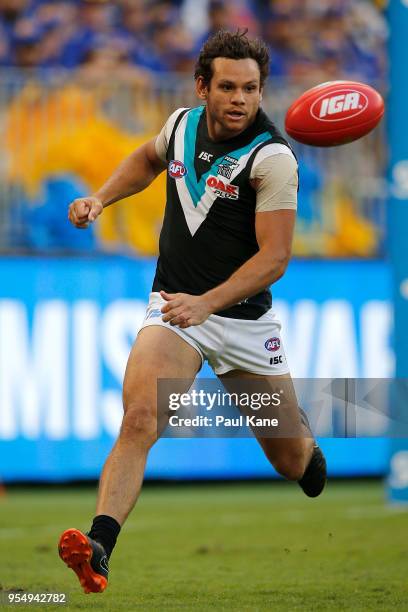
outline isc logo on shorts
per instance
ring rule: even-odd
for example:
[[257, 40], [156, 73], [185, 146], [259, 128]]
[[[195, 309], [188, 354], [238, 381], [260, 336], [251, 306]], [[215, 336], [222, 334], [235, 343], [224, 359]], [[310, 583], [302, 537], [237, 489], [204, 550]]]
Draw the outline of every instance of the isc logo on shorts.
[[267, 339], [264, 345], [266, 349], [266, 350], [274, 352], [280, 349], [281, 343], [279, 338], [277, 337], [273, 337], [271, 338]]
[[168, 171], [169, 174], [171, 178], [178, 179], [184, 177], [187, 173], [187, 169], [183, 163], [184, 162], [182, 162], [178, 160], [173, 160], [169, 162]]

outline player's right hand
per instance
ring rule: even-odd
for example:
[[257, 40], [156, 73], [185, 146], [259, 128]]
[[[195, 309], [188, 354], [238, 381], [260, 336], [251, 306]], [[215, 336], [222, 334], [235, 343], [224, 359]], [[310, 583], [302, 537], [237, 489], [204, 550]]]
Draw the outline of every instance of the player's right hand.
[[76, 199], [70, 204], [68, 212], [68, 219], [74, 226], [80, 229], [85, 229], [102, 213], [103, 209], [102, 202], [97, 198], [93, 196], [81, 198]]

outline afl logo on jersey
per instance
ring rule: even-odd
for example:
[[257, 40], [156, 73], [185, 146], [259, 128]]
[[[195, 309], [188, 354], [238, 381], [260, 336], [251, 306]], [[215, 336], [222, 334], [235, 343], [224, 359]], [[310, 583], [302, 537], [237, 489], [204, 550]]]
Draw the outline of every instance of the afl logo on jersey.
[[272, 337], [267, 340], [264, 345], [267, 351], [276, 351], [280, 349], [281, 343], [279, 338], [277, 337]]
[[178, 179], [184, 177], [187, 173], [187, 169], [184, 164], [180, 161], [176, 160], [169, 161], [168, 172], [171, 178]]

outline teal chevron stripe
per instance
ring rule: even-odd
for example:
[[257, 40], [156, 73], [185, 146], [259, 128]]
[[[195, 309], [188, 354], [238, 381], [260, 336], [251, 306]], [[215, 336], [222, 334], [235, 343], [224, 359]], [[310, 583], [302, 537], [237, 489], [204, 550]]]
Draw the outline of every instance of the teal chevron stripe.
[[189, 192], [195, 207], [196, 207], [200, 199], [197, 181], [197, 178], [194, 165], [195, 153], [195, 148], [198, 125], [201, 115], [205, 110], [205, 106], [201, 106], [191, 110], [188, 113], [184, 136], [184, 158], [183, 162], [187, 169], [187, 173], [185, 177], [185, 181]]
[[[217, 175], [218, 166], [226, 155], [224, 155], [215, 160], [207, 172], [201, 176], [198, 182], [194, 166], [195, 152], [195, 148], [198, 124], [202, 113], [206, 107], [201, 106], [189, 111], [184, 136], [184, 163], [187, 169], [187, 173], [184, 179], [194, 205], [196, 208], [205, 191], [207, 178], [211, 175]], [[258, 135], [252, 142], [245, 146], [233, 151], [228, 151], [228, 155], [239, 160], [243, 156], [247, 154], [260, 143], [265, 142], [271, 138], [270, 132], [265, 132]]]

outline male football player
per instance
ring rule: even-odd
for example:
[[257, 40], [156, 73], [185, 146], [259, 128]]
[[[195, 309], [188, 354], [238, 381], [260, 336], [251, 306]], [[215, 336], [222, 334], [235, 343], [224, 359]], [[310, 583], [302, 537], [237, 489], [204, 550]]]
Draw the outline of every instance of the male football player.
[[[254, 379], [271, 388], [291, 380], [280, 337], [281, 326], [271, 308], [270, 286], [284, 274], [290, 257], [297, 202], [297, 163], [291, 148], [260, 107], [269, 61], [267, 48], [262, 41], [248, 39], [244, 33], [219, 32], [207, 41], [200, 53], [195, 72], [196, 92], [203, 104], [196, 108], [180, 108], [171, 115], [158, 136], [132, 153], [94, 195], [76, 200], [69, 206], [69, 219], [78, 228], [84, 229], [103, 212], [104, 207], [146, 188], [158, 174], [167, 169], [167, 198], [156, 272], [145, 319], [129, 357], [123, 387], [124, 415], [119, 435], [102, 471], [95, 518], [88, 534], [71, 528], [62, 534], [59, 544], [60, 556], [77, 574], [85, 592], [103, 591], [107, 585], [108, 561], [120, 530], [139, 495], [148, 451], [157, 439], [157, 380], [162, 379], [183, 379], [192, 383], [205, 358], [225, 385], [232, 389], [236, 380]], [[308, 496], [315, 497], [321, 493], [327, 477], [324, 455], [315, 443], [306, 419], [294, 396], [285, 407], [285, 416], [299, 432], [298, 436], [278, 437], [257, 436], [270, 463], [287, 479], [297, 481]]]

